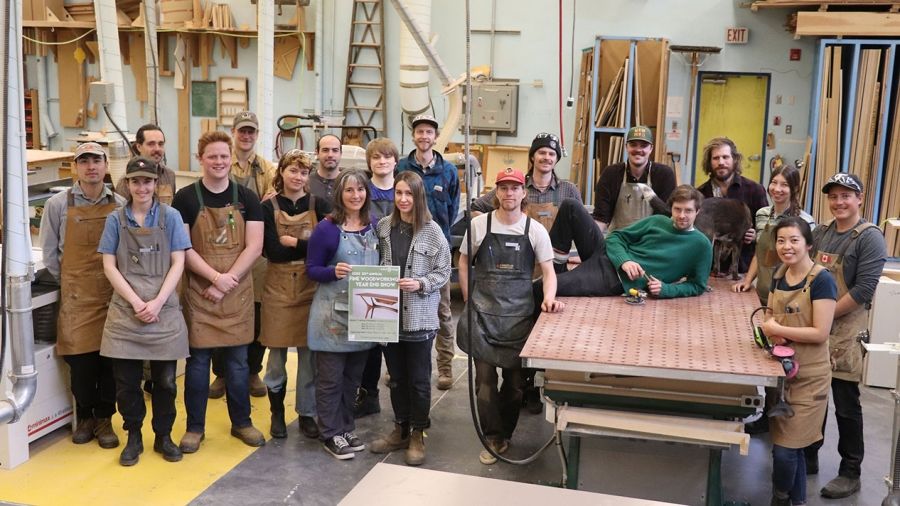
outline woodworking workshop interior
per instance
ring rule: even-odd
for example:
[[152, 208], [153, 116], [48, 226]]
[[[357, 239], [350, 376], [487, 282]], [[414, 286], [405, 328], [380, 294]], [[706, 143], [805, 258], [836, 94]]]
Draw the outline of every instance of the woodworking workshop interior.
[[900, 506], [900, 0], [2, 0], [0, 9], [0, 505], [263, 505], [430, 506], [483, 505]]

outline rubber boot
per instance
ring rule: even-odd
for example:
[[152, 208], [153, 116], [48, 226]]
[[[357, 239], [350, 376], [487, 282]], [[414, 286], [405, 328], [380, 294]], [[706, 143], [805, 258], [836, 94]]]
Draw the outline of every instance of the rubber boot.
[[130, 466], [134, 465], [139, 461], [139, 457], [143, 450], [142, 433], [138, 430], [128, 431], [128, 436], [126, 445], [120, 455], [119, 463], [123, 466]]
[[417, 466], [423, 464], [426, 458], [424, 439], [424, 433], [422, 429], [413, 429], [410, 434], [408, 447], [405, 454], [405, 464], [412, 466]]
[[287, 437], [284, 402], [286, 391], [286, 385], [282, 384], [280, 392], [275, 392], [270, 389], [267, 390], [271, 413], [271, 424], [270, 433], [273, 438], [283, 439]]

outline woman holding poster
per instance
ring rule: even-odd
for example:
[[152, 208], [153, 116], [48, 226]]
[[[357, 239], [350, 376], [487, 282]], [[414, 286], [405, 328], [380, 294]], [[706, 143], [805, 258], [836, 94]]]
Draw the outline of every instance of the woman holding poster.
[[451, 270], [451, 257], [448, 245], [439, 226], [434, 222], [428, 210], [423, 181], [415, 172], [408, 171], [399, 173], [394, 184], [394, 208], [392, 214], [380, 220], [377, 227], [379, 247], [382, 253], [382, 265], [400, 266], [399, 286], [401, 293], [399, 342], [387, 344], [384, 353], [389, 373], [391, 401], [395, 416], [394, 430], [388, 435], [373, 442], [370, 449], [374, 453], [385, 453], [406, 448], [405, 461], [408, 465], [420, 465], [425, 461], [424, 430], [428, 424], [431, 396], [431, 356], [432, 342], [439, 328], [438, 309], [441, 288], [449, 281]]
[[333, 209], [331, 214], [316, 225], [308, 242], [307, 257], [307, 276], [319, 284], [310, 309], [307, 338], [309, 349], [316, 352], [316, 407], [320, 436], [324, 449], [338, 459], [349, 459], [355, 456], [354, 452], [365, 450], [365, 445], [354, 433], [354, 404], [371, 342], [353, 342], [348, 339], [348, 277], [354, 265], [379, 265], [377, 238], [370, 220], [370, 208], [369, 179], [361, 169], [343, 170], [335, 183]]

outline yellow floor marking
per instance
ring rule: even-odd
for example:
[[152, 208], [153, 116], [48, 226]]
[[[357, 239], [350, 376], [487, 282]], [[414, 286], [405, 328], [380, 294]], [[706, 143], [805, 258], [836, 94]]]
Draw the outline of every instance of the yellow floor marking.
[[[144, 451], [135, 467], [122, 467], [117, 462], [127, 436], [118, 413], [113, 418], [113, 425], [120, 439], [120, 446], [115, 449], [101, 449], [95, 442], [79, 445], [72, 444], [68, 428], [45, 437], [58, 439], [44, 447], [38, 442], [31, 444], [32, 454], [29, 461], [12, 470], [0, 470], [0, 500], [33, 505], [167, 505], [186, 504], [256, 450], [244, 444], [230, 435], [230, 427], [225, 398], [209, 400], [206, 425], [206, 438], [197, 453], [184, 455], [182, 462], [169, 463], [152, 450], [154, 435], [150, 424], [151, 412], [149, 397], [145, 396], [148, 411], [142, 428]], [[251, 398], [251, 417], [255, 426], [269, 439], [270, 415], [268, 398]], [[285, 398], [287, 423], [297, 419], [294, 408], [297, 355], [291, 352], [288, 357], [288, 390]], [[182, 376], [177, 379], [179, 391], [176, 403], [177, 414], [172, 436], [177, 445], [185, 430]], [[288, 437], [300, 437], [295, 430]]]

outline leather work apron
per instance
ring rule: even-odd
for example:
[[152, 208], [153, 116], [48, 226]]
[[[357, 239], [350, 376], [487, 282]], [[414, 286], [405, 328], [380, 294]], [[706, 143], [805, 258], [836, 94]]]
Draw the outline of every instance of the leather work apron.
[[[159, 321], [147, 324], [135, 317], [133, 307], [118, 293], [113, 294], [103, 333], [101, 355], [114, 358], [142, 360], [178, 360], [188, 356], [187, 329], [177, 295], [173, 290], [158, 314]], [[171, 249], [165, 224], [166, 213], [172, 211], [167, 205], [160, 204], [158, 210], [157, 227], [129, 227], [124, 208], [119, 208], [120, 231], [118, 247], [116, 253], [117, 268], [141, 300], [148, 301], [156, 297], [160, 290], [171, 266]]]
[[[772, 442], [786, 448], [803, 448], [822, 439], [822, 421], [826, 416], [828, 392], [831, 382], [831, 371], [827, 343], [808, 343], [790, 342], [789, 346], [794, 349], [796, 359], [800, 366], [797, 376], [785, 382], [785, 398], [794, 410], [794, 417], [777, 416], [769, 419]], [[772, 309], [775, 320], [782, 325], [793, 327], [808, 327], [813, 325], [813, 311], [810, 289], [812, 281], [825, 268], [815, 264], [806, 277], [805, 285], [801, 289], [789, 291], [775, 289], [772, 295]], [[785, 275], [786, 267], [782, 265], [774, 276], [780, 279]]]
[[[549, 233], [552, 227], [559, 209], [554, 203], [535, 204], [529, 203], [526, 209], [526, 214], [532, 219], [542, 224]], [[540, 265], [535, 265], [532, 274], [532, 279], [539, 279], [542, 275], [542, 270]]]
[[[331, 282], [319, 284], [313, 297], [308, 325], [308, 347], [313, 351], [337, 352], [341, 353], [363, 351], [374, 347], [376, 343], [366, 342], [350, 341], [348, 337], [349, 301], [349, 276]], [[343, 262], [353, 265], [379, 265], [378, 239], [372, 227], [364, 233], [348, 233], [341, 230], [340, 239], [337, 249], [327, 265], [334, 266], [338, 263]]]
[[[472, 275], [474, 280], [474, 289], [459, 320], [457, 338], [460, 348], [474, 357], [497, 367], [510, 368], [521, 367], [520, 353], [532, 328], [535, 303], [532, 288], [531, 275], [535, 261], [535, 255], [528, 236], [532, 218], [527, 218], [523, 235], [496, 234], [491, 232], [492, 211], [487, 217], [487, 233], [473, 259]], [[468, 314], [469, 310], [474, 311], [472, 329], [468, 328]]]
[[[196, 348], [207, 348], [244, 345], [253, 341], [254, 314], [252, 273], [248, 273], [232, 291], [227, 294], [218, 302], [213, 302], [203, 297], [202, 292], [211, 285], [209, 280], [187, 269], [187, 286], [184, 290], [184, 311], [189, 333], [190, 346]], [[222, 208], [204, 207], [199, 181], [194, 183], [200, 209], [191, 232], [192, 247], [212, 268], [221, 273], [228, 271], [246, 246], [245, 235], [245, 222], [238, 208], [238, 193], [236, 184], [232, 184], [232, 204]]]
[[[861, 338], [867, 330], [868, 320], [868, 304], [862, 304], [852, 311], [834, 320], [829, 339], [829, 345], [833, 377], [847, 381], [860, 382], [862, 377], [864, 350], [861, 342]], [[849, 289], [844, 278], [843, 261], [844, 255], [849, 247], [859, 236], [862, 232], [875, 225], [867, 222], [859, 224], [852, 230], [851, 236], [836, 253], [817, 250], [814, 259], [817, 264], [821, 265], [830, 271], [836, 282], [838, 290], [838, 300], [848, 293]], [[826, 229], [835, 225], [833, 221], [826, 225]]]
[[755, 248], [755, 253], [757, 261], [757, 268], [756, 291], [762, 305], [767, 305], [767, 301], [769, 294], [773, 276], [780, 263], [775, 247], [775, 238], [772, 232], [774, 226], [768, 223], [758, 236]]
[[156, 194], [158, 199], [161, 204], [171, 205], [174, 197], [174, 191], [173, 186], [167, 184], [157, 185]]
[[637, 221], [653, 214], [651, 205], [652, 195], [648, 198], [644, 193], [644, 188], [651, 188], [651, 176], [652, 162], [648, 162], [648, 174], [647, 183], [632, 183], [628, 181], [629, 168], [626, 163], [623, 179], [615, 206], [613, 217], [608, 228], [608, 232], [624, 228]]
[[[306, 264], [304, 259], [281, 263], [270, 262], [266, 273], [261, 310], [261, 322], [260, 343], [268, 348], [307, 347], [307, 330], [310, 308], [317, 286], [306, 274]], [[277, 236], [289, 235], [302, 240], [308, 240], [317, 223], [315, 208], [315, 197], [310, 194], [308, 211], [292, 216], [279, 209], [277, 198], [272, 198]]]
[[[268, 261], [264, 256], [260, 256], [255, 261], [251, 269], [254, 281], [253, 286], [254, 302], [262, 302], [264, 283]], [[264, 188], [260, 188], [256, 175], [262, 173], [262, 169], [259, 164], [258, 160], [254, 157], [249, 175], [242, 178], [232, 175], [232, 178], [239, 184], [249, 189], [261, 199], [265, 190]]]
[[102, 255], [97, 251], [107, 217], [117, 206], [114, 195], [108, 195], [107, 203], [75, 207], [74, 196], [70, 188], [67, 197], [66, 239], [60, 267], [60, 306], [57, 324], [57, 338], [56, 350], [59, 355], [72, 355], [95, 352], [100, 349], [103, 330], [113, 289], [104, 272], [102, 265]]

